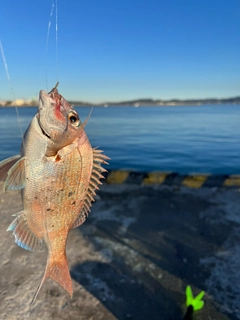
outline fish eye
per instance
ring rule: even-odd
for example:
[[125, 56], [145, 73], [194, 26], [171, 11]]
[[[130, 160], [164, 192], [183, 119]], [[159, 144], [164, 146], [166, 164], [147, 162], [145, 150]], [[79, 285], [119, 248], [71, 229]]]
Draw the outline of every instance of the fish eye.
[[80, 122], [78, 115], [75, 113], [71, 112], [68, 116], [70, 123], [74, 126], [79, 126]]
[[71, 116], [70, 118], [70, 122], [73, 123], [74, 123], [78, 120], [77, 119], [75, 116]]

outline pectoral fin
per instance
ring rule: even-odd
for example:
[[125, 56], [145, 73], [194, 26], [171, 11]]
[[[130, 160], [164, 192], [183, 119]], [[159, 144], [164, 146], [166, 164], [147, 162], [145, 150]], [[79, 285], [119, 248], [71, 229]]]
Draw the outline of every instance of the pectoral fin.
[[40, 252], [43, 251], [43, 245], [42, 247], [43, 242], [41, 238], [40, 240], [30, 229], [28, 225], [24, 211], [22, 211], [16, 214], [17, 216], [14, 220], [9, 226], [7, 230], [8, 231], [13, 231], [13, 233], [15, 237], [15, 243], [24, 249], [36, 252]]
[[0, 162], [0, 181], [4, 181], [6, 180], [9, 169], [22, 157], [19, 155], [15, 155], [15, 156], [8, 158]]
[[25, 187], [25, 163], [26, 157], [20, 158], [10, 169], [7, 174], [7, 178], [4, 184], [4, 191], [9, 190], [16, 190], [21, 189]]

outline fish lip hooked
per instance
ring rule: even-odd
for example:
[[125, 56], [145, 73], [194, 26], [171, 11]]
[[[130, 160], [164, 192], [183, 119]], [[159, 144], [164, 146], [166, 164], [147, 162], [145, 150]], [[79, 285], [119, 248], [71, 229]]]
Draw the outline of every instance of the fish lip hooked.
[[56, 104], [60, 102], [62, 98], [63, 97], [59, 94], [57, 89], [58, 83], [57, 83], [55, 87], [48, 93], [47, 92], [47, 96], [54, 100]]

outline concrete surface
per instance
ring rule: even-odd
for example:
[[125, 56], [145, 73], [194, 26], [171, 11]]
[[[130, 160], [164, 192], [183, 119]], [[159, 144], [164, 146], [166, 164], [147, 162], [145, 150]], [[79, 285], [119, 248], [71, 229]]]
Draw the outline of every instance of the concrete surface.
[[46, 261], [46, 253], [32, 253], [24, 250], [16, 245], [12, 233], [5, 230], [14, 218], [11, 215], [21, 210], [20, 192], [0, 193], [0, 214], [1, 218], [0, 231], [0, 319], [73, 319], [84, 320], [143, 319], [174, 320], [183, 319], [186, 311], [185, 302], [185, 287], [190, 284], [195, 295], [201, 290], [206, 290], [204, 309], [194, 313], [194, 319], [212, 319], [216, 320], [231, 319], [240, 319], [240, 213], [240, 194], [238, 189], [205, 188], [194, 190], [183, 187], [164, 186], [154, 187], [144, 187], [132, 185], [103, 185], [87, 221], [80, 227], [72, 231], [69, 236], [67, 254], [73, 282], [74, 294], [72, 299], [57, 285], [49, 279], [43, 286], [35, 304], [31, 307], [30, 302], [44, 272]]

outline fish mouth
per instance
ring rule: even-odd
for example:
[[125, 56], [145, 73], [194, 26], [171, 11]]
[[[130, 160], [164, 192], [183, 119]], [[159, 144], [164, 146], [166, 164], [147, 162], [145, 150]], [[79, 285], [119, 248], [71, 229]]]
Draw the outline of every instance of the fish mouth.
[[57, 84], [55, 86], [48, 94], [49, 97], [54, 100], [57, 105], [61, 103], [60, 102], [62, 98], [63, 97], [59, 94], [57, 89], [59, 82], [57, 82]]
[[39, 100], [42, 102], [43, 106], [49, 104], [49, 97], [53, 104], [59, 108], [59, 107], [61, 103], [62, 96], [59, 94], [57, 89], [58, 83], [57, 83], [53, 89], [49, 92], [48, 93], [43, 90], [40, 91], [39, 96]]
[[[58, 92], [57, 88], [57, 84], [50, 92], [48, 92], [41, 90], [39, 94], [39, 105], [38, 120], [40, 129], [43, 137], [45, 136], [49, 141], [51, 139], [53, 143], [57, 138], [61, 131], [66, 131], [68, 122], [66, 107], [68, 107], [68, 105], [62, 96]], [[67, 104], [67, 106], [64, 105]]]
[[[57, 88], [58, 84], [58, 82], [53, 89], [48, 93], [43, 90], [40, 91], [39, 98], [41, 102], [41, 105], [40, 110], [42, 110], [46, 108], [45, 105], [49, 106], [49, 97], [51, 101], [52, 99], [52, 104], [53, 104], [55, 108], [60, 109], [60, 101], [62, 97], [58, 92]], [[38, 122], [42, 133], [47, 139], [52, 140], [51, 136], [47, 133], [43, 127], [43, 124], [39, 116], [38, 117]]]

